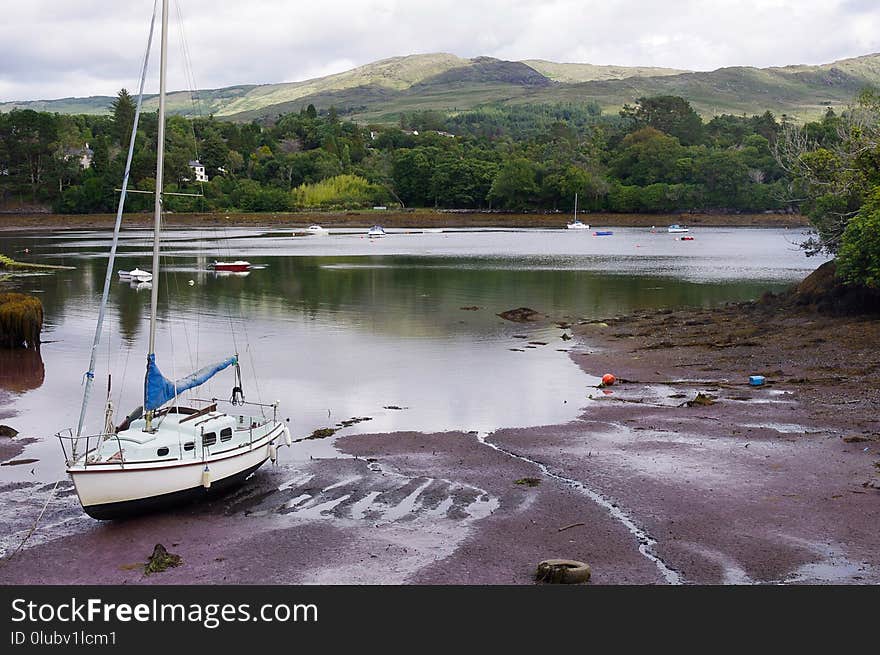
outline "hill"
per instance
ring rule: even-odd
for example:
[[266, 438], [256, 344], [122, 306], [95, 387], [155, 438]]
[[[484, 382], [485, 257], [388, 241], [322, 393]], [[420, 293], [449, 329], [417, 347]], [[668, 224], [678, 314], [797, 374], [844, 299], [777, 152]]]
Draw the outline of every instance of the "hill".
[[[644, 95], [670, 94], [684, 96], [704, 117], [724, 113], [760, 113], [767, 110], [803, 119], [818, 116], [826, 107], [846, 105], [863, 86], [880, 86], [880, 53], [815, 66], [799, 65], [767, 68], [729, 67], [707, 72], [696, 72], [650, 67], [626, 67], [528, 60], [516, 62], [484, 57], [465, 59], [446, 52], [389, 58], [344, 72], [304, 81], [262, 85], [242, 85], [198, 92], [202, 113], [239, 121], [266, 119], [312, 104], [322, 109], [334, 104], [340, 112], [360, 121], [393, 122], [404, 112], [432, 109], [448, 111], [464, 110], [489, 103], [542, 103], [595, 101], [610, 113]], [[25, 108], [64, 113], [106, 113], [113, 97], [97, 97], [0, 103], [0, 111]], [[190, 92], [175, 92], [168, 95], [169, 111], [185, 114], [194, 113]], [[148, 97], [145, 101], [146, 110], [155, 109], [156, 97]]]

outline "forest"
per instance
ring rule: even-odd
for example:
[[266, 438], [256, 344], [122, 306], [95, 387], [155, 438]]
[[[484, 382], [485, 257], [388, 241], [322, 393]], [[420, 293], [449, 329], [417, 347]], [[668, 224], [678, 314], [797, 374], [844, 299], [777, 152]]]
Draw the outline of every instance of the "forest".
[[[787, 119], [767, 113], [753, 116], [722, 115], [705, 122], [686, 100], [673, 96], [642, 98], [616, 115], [605, 115], [594, 103], [542, 105], [492, 106], [456, 113], [429, 111], [401, 115], [397, 125], [360, 125], [343, 119], [333, 107], [321, 112], [311, 105], [268, 121], [242, 124], [203, 117], [170, 116], [167, 120], [165, 174], [166, 191], [198, 194], [198, 198], [168, 195], [168, 211], [290, 211], [316, 209], [349, 209], [379, 205], [513, 211], [571, 210], [575, 192], [584, 211], [659, 212], [710, 210], [753, 212], [789, 210], [793, 205], [790, 176], [777, 162], [772, 150]], [[134, 99], [123, 89], [104, 116], [66, 115], [20, 110], [0, 114], [0, 202], [2, 206], [43, 205], [60, 214], [114, 211], [135, 112]], [[130, 178], [130, 188], [149, 192], [154, 188], [156, 114], [141, 114]], [[834, 139], [835, 112], [829, 110], [822, 120], [805, 127], [819, 139]], [[148, 194], [132, 194], [126, 203], [129, 211], [147, 210], [152, 202]], [[190, 161], [202, 163], [209, 181], [196, 182]]]

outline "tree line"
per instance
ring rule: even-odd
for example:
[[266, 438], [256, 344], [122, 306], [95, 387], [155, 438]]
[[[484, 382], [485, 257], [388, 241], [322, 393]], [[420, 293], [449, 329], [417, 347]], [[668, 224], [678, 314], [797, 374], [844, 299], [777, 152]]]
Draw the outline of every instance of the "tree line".
[[[775, 161], [772, 150], [784, 123], [769, 113], [753, 117], [724, 115], [706, 122], [680, 97], [643, 98], [617, 115], [604, 115], [595, 103], [493, 107], [454, 113], [428, 111], [402, 115], [398, 125], [361, 125], [341, 119], [333, 107], [319, 113], [313, 105], [264, 123], [238, 123], [208, 118], [168, 117], [166, 131], [166, 190], [203, 193], [198, 199], [169, 196], [166, 205], [172, 211], [283, 211], [318, 208], [351, 208], [377, 205], [525, 211], [570, 209], [576, 192], [584, 210], [623, 212], [661, 212], [711, 209], [741, 211], [781, 210], [788, 206], [790, 177]], [[134, 100], [122, 89], [106, 116], [73, 116], [23, 110], [0, 114], [0, 201], [45, 203], [61, 214], [113, 211], [134, 117]], [[140, 120], [130, 180], [132, 188], [147, 192], [154, 189], [156, 114], [144, 113]], [[197, 183], [188, 162], [198, 159], [205, 167], [209, 182]], [[132, 195], [127, 210], [136, 211], [151, 207], [148, 195]], [[80, 153], [88, 143], [90, 166], [82, 168]]]

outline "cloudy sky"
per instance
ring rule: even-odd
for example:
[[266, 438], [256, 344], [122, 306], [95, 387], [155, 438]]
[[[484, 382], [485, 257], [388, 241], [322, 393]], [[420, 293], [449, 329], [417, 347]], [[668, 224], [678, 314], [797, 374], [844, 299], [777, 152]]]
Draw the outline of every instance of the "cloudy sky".
[[[513, 60], [537, 58], [565, 62], [662, 66], [706, 71], [729, 65], [771, 66], [798, 63], [816, 64], [880, 51], [880, 0], [308, 0], [171, 0], [170, 89], [188, 89], [183, 67], [177, 17], [181, 15], [196, 85], [200, 88], [301, 80], [341, 71], [390, 56], [444, 51], [464, 57], [484, 55]], [[0, 35], [0, 101], [114, 94], [122, 86], [135, 89], [154, 0], [5, 0]]]

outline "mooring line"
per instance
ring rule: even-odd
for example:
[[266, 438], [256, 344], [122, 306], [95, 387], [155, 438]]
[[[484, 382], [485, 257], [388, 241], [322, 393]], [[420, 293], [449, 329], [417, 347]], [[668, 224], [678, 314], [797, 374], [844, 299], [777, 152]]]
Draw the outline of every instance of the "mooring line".
[[24, 546], [37, 529], [39, 523], [43, 516], [59, 485], [62, 480], [60, 478], [54, 485], [41, 510], [31, 527], [22, 540], [12, 553], [3, 557], [0, 561], [0, 566], [3, 566], [17, 554]]
[[539, 468], [544, 475], [564, 483], [574, 488], [608, 511], [612, 517], [621, 523], [635, 536], [639, 543], [639, 550], [643, 556], [654, 563], [667, 583], [674, 585], [684, 584], [680, 573], [668, 566], [657, 554], [654, 548], [657, 543], [646, 531], [639, 527], [633, 519], [617, 505], [606, 498], [601, 494], [580, 481], [560, 475], [549, 470], [547, 465], [506, 449], [488, 440], [488, 433], [478, 433], [477, 438], [479, 442], [503, 454], [529, 463]]

